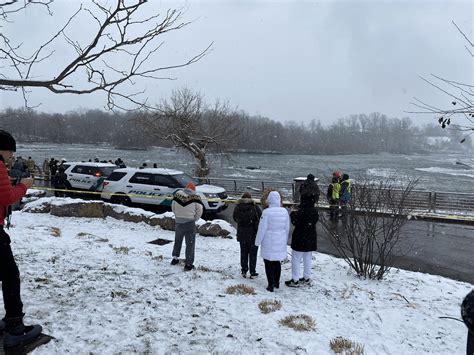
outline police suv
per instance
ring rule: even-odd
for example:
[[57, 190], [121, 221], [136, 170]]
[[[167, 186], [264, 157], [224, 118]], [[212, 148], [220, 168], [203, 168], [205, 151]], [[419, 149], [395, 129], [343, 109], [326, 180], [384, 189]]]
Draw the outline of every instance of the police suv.
[[101, 191], [103, 186], [103, 182], [114, 170], [118, 168], [115, 164], [106, 163], [84, 162], [65, 162], [61, 166], [65, 167], [65, 173], [72, 189], [94, 191]]
[[173, 195], [178, 189], [183, 188], [190, 182], [196, 185], [196, 194], [200, 196], [206, 212], [212, 212], [216, 213], [228, 207], [224, 201], [228, 196], [224, 188], [207, 184], [200, 185], [195, 179], [181, 171], [171, 169], [157, 168], [147, 168], [143, 169], [133, 168], [121, 168], [114, 171], [104, 182], [101, 198], [107, 201], [127, 205], [135, 204], [150, 205], [171, 206]]

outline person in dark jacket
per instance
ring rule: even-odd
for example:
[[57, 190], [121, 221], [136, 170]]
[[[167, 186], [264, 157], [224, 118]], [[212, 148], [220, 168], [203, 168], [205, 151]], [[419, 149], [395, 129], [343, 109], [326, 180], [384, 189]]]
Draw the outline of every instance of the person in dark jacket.
[[262, 213], [259, 207], [257, 206], [252, 198], [250, 193], [246, 192], [238, 202], [234, 209], [233, 216], [234, 221], [237, 222], [237, 240], [240, 244], [241, 264], [242, 277], [246, 277], [247, 272], [250, 270], [250, 279], [258, 276], [256, 269], [256, 265], [258, 248], [255, 244], [255, 240], [258, 228], [259, 221]]
[[[27, 344], [33, 340], [41, 333], [42, 327], [39, 325], [29, 326], [25, 326], [23, 322], [24, 314], [20, 291], [20, 274], [10, 246], [11, 242], [9, 235], [5, 232], [5, 228], [8, 228], [12, 204], [18, 201], [26, 194], [27, 188], [31, 187], [33, 183], [32, 178], [23, 178], [13, 187], [4, 164], [13, 158], [13, 154], [16, 150], [16, 140], [7, 132], [0, 129], [0, 279], [2, 286], [4, 309], [5, 307], [5, 317], [0, 322], [0, 332], [4, 331], [3, 344], [6, 349], [22, 344]], [[5, 219], [7, 222], [5, 226]]]
[[55, 175], [58, 169], [58, 162], [55, 158], [51, 158], [49, 162], [50, 174], [50, 175], [52, 179]]
[[341, 179], [340, 188], [340, 198], [341, 214], [343, 218], [346, 216], [347, 212], [347, 205], [351, 197], [351, 183], [348, 174], [343, 174]]
[[306, 179], [301, 185], [299, 189], [300, 194], [300, 198], [301, 198], [306, 195], [312, 196], [313, 200], [317, 203], [319, 199], [320, 194], [320, 190], [318, 185], [313, 174], [308, 174]]
[[[297, 210], [290, 213], [290, 218], [292, 223], [295, 227], [292, 236], [291, 244], [292, 252], [292, 279], [284, 282], [288, 287], [297, 287], [301, 283], [306, 284], [310, 283], [311, 270], [312, 252], [317, 250], [317, 240], [316, 223], [318, 222], [319, 216], [317, 209], [314, 206], [315, 202], [313, 196], [308, 195], [302, 196], [300, 204]], [[301, 260], [303, 260], [304, 268], [303, 277], [300, 277], [300, 266]]]
[[15, 183], [19, 181], [24, 178], [30, 177], [30, 175], [28, 171], [28, 168], [24, 160], [20, 157], [18, 157], [13, 164], [9, 174], [11, 178], [15, 180]]
[[468, 335], [467, 340], [466, 355], [474, 355], [474, 289], [468, 294], [467, 294], [462, 303], [461, 308], [461, 315], [464, 322], [468, 328]]
[[[54, 189], [62, 190], [66, 190], [71, 188], [71, 186], [68, 180], [67, 179], [67, 173], [66, 175], [64, 166], [59, 166], [57, 173], [56, 173], [52, 179], [52, 182]], [[64, 197], [66, 196], [66, 192], [64, 191], [55, 191], [54, 193], [56, 197]]]

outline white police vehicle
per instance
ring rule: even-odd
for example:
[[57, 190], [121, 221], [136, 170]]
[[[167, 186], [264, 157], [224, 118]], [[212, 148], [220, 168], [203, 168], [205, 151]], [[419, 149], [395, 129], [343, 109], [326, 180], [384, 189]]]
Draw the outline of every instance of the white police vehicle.
[[79, 190], [98, 191], [102, 190], [104, 180], [116, 169], [119, 168], [114, 164], [106, 163], [84, 162], [64, 162], [61, 166], [65, 167], [65, 172], [67, 176], [67, 179], [70, 184], [72, 189]]
[[173, 195], [178, 189], [183, 188], [190, 182], [196, 185], [196, 194], [200, 196], [206, 212], [212, 212], [216, 213], [228, 207], [227, 204], [221, 200], [227, 199], [228, 196], [224, 188], [211, 185], [200, 185], [195, 179], [181, 171], [171, 169], [157, 168], [146, 168], [142, 169], [134, 168], [121, 168], [115, 170], [104, 182], [104, 186], [101, 196], [103, 200], [126, 205], [136, 204], [145, 205], [171, 206]]

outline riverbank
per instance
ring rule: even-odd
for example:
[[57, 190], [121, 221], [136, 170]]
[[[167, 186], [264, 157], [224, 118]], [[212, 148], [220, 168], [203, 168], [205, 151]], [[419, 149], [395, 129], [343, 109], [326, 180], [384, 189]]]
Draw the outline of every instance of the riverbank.
[[[361, 280], [353, 275], [342, 260], [320, 253], [313, 253], [312, 285], [295, 289], [282, 286], [273, 293], [267, 293], [263, 262], [259, 256], [257, 268], [260, 275], [257, 279], [243, 279], [240, 275], [238, 242], [234, 239], [213, 238], [198, 236], [196, 242], [196, 270], [183, 273], [182, 265], [170, 266], [172, 242], [161, 246], [149, 243], [159, 238], [173, 241], [174, 233], [141, 223], [124, 222], [112, 219], [67, 218], [14, 211], [10, 232], [14, 250], [22, 275], [22, 291], [28, 323], [42, 323], [45, 332], [57, 338], [36, 350], [36, 354], [67, 353], [181, 353], [185, 354], [242, 352], [250, 354], [269, 353], [307, 353], [332, 354], [329, 342], [339, 336], [363, 345], [365, 354], [461, 353], [465, 351], [466, 328], [463, 323], [439, 317], [459, 317], [460, 301], [474, 285], [435, 276], [395, 269], [382, 281]], [[304, 314], [314, 321], [314, 326], [300, 332], [287, 327], [285, 317]], [[254, 289], [255, 294], [232, 295], [225, 292], [228, 288], [242, 283]], [[259, 303], [270, 300], [280, 301], [281, 309], [265, 314], [260, 311]], [[290, 277], [290, 262], [283, 262], [282, 281]]]

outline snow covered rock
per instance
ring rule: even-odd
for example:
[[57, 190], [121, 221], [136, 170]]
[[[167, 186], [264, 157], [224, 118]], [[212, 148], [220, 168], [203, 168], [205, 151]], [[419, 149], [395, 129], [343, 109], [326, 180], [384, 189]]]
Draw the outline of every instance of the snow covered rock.
[[175, 227], [175, 221], [174, 214], [171, 212], [167, 212], [159, 215], [155, 215], [144, 221], [148, 224], [152, 226], [156, 226], [156, 225], [160, 226], [163, 230], [167, 230], [174, 231]]
[[58, 205], [52, 204], [50, 214], [55, 216], [64, 217], [76, 217], [99, 218], [104, 218], [104, 204], [99, 201], [87, 203], [76, 202], [78, 203], [60, 204]]
[[203, 236], [224, 237], [228, 237], [232, 232], [233, 228], [230, 224], [225, 221], [221, 220], [212, 220], [214, 221], [209, 221], [201, 225], [198, 229], [198, 233]]
[[144, 216], [142, 212], [146, 212], [139, 209], [134, 208], [130, 208], [123, 206], [118, 206], [106, 203], [103, 203], [104, 217], [111, 217], [115, 219], [131, 222], [138, 223], [144, 221]]
[[[175, 227], [175, 218], [173, 212], [168, 212], [161, 214], [157, 214], [137, 208], [133, 208], [125, 206], [112, 204], [101, 201], [86, 201], [77, 199], [48, 197], [39, 199], [24, 206], [23, 211], [31, 213], [49, 213], [55, 216], [64, 217], [104, 218], [109, 217], [128, 222], [138, 223], [143, 222], [151, 226], [158, 226], [164, 230], [174, 231]], [[236, 231], [229, 223], [223, 220], [205, 221], [201, 219], [196, 224], [198, 233], [204, 236], [215, 236], [231, 238], [231, 234], [235, 235]]]

